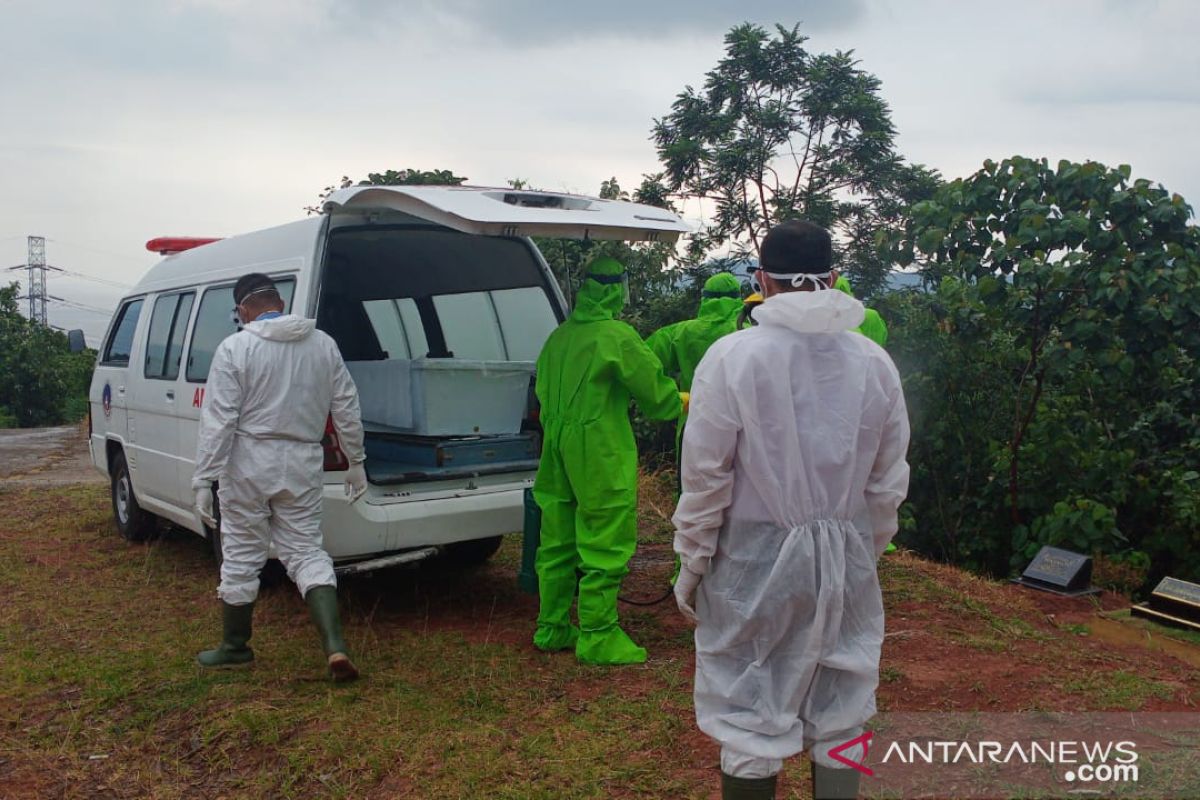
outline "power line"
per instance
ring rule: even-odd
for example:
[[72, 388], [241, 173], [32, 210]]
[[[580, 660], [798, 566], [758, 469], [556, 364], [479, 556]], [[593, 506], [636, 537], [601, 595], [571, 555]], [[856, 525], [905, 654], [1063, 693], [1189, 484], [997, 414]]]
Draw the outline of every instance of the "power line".
[[49, 296], [46, 298], [53, 302], [78, 310], [85, 311], [111, 316], [113, 309], [105, 309], [56, 297]]
[[130, 284], [97, 277], [64, 268], [52, 267], [53, 269], [57, 269], [65, 275], [95, 282], [117, 288], [126, 289], [131, 288]]

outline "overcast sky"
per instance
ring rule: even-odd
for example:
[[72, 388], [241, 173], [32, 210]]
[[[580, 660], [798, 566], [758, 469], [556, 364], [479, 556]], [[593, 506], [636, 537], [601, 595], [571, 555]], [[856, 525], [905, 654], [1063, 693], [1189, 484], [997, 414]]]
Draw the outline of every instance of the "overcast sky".
[[[297, 219], [326, 184], [391, 168], [448, 168], [478, 184], [500, 184], [520, 176], [540, 188], [596, 193], [602, 180], [614, 176], [628, 189], [658, 167], [648, 129], [687, 84], [698, 85], [722, 54], [722, 35], [738, 22], [801, 24], [811, 51], [854, 49], [864, 68], [878, 76], [892, 110], [901, 154], [956, 178], [974, 172], [984, 160], [1017, 154], [1132, 164], [1134, 176], [1150, 178], [1200, 204], [1200, 47], [1200, 2], [1185, 0], [1010, 1], [1003, 4], [926, 0], [774, 0], [586, 3], [513, 0], [0, 0], [0, 109], [0, 267], [25, 263], [26, 235], [45, 235], [49, 264], [131, 285], [157, 260], [143, 244], [158, 235], [230, 235]], [[76, 302], [111, 310], [121, 289], [51, 274], [49, 292]], [[105, 315], [54, 307], [51, 323], [85, 329], [93, 345], [108, 324]]]

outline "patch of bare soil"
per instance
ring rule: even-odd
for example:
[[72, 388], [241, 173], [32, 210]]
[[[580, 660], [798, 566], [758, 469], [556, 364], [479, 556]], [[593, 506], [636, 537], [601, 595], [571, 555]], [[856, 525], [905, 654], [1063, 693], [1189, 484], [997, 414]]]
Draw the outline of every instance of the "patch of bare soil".
[[0, 479], [9, 484], [56, 486], [80, 483], [103, 483], [105, 478], [92, 464], [88, 446], [88, 436], [86, 424], [45, 428], [0, 430]]

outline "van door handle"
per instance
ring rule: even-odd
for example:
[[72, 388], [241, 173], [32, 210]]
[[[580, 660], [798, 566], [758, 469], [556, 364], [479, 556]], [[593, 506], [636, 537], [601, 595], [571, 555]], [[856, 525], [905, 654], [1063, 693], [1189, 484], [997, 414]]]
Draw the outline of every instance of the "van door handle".
[[175, 393], [173, 389], [166, 391], [166, 399], [173, 401], [175, 398]]
[[124, 395], [125, 393], [125, 387], [120, 385], [117, 389], [117, 393], [120, 395]]

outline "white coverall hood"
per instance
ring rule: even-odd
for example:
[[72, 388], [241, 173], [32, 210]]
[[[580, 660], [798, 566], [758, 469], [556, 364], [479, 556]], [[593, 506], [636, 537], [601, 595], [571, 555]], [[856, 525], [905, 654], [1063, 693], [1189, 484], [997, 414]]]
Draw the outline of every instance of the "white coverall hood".
[[285, 315], [272, 318], [255, 320], [245, 325], [243, 329], [263, 339], [274, 341], [297, 341], [310, 336], [315, 329], [315, 320], [293, 315]]
[[761, 325], [781, 326], [800, 333], [834, 332], [854, 329], [861, 325], [865, 316], [865, 307], [857, 299], [835, 290], [787, 292], [773, 295], [754, 311], [754, 319]]
[[686, 569], [701, 576], [697, 590], [695, 704], [699, 728], [722, 744], [722, 770], [739, 777], [760, 777], [778, 772], [782, 760], [810, 746], [816, 763], [840, 767], [827, 750], [858, 735], [873, 712], [885, 621], [875, 561], [897, 530], [897, 510], [907, 491], [909, 471], [905, 456], [910, 432], [899, 374], [885, 350], [852, 330], [864, 320], [863, 304], [841, 292], [817, 290], [774, 295], [755, 311], [758, 326], [722, 337], [709, 350], [697, 368], [683, 441], [682, 494], [674, 517], [675, 547]]

